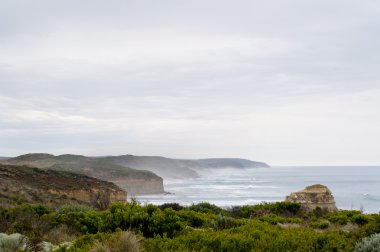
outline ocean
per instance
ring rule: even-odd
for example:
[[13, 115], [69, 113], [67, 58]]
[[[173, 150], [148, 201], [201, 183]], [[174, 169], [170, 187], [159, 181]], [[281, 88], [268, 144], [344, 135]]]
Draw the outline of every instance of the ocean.
[[380, 212], [380, 167], [370, 166], [324, 166], [292, 167], [287, 167], [255, 168], [247, 169], [232, 169], [228, 168], [215, 170], [199, 170], [200, 178], [180, 180], [164, 180], [164, 186], [166, 191], [171, 194], [159, 195], [147, 195], [135, 197], [139, 202], [144, 203], [160, 204], [174, 202], [184, 205], [190, 205], [194, 203], [207, 202], [223, 207], [227, 207], [241, 205], [252, 205], [264, 202], [270, 202], [281, 201], [292, 192], [303, 190], [306, 186], [318, 183], [328, 186], [332, 192], [339, 209], [348, 209], [362, 210], [366, 213], [376, 213]]

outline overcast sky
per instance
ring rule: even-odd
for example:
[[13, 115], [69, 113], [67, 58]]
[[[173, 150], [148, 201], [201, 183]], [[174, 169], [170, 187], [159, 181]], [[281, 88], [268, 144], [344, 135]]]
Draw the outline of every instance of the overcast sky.
[[235, 157], [263, 161], [273, 165], [311, 165], [380, 164], [380, 1], [374, 0], [302, 0], [230, 1], [212, 0], [190, 1], [174, 0], [152, 1], [43, 0], [0, 0], [0, 156], [13, 156], [31, 152], [46, 152], [54, 154], [72, 153], [87, 155], [160, 155], [176, 158]]

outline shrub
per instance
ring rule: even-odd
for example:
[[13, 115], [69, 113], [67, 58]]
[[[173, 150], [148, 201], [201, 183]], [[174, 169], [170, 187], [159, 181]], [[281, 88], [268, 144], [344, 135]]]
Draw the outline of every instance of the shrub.
[[267, 222], [271, 224], [276, 225], [278, 223], [284, 223], [286, 219], [275, 214], [271, 214], [273, 213], [266, 215], [265, 215], [259, 218], [259, 220], [264, 221], [262, 222]]
[[50, 230], [43, 236], [43, 240], [51, 242], [53, 244], [58, 245], [64, 242], [69, 242], [73, 240], [79, 236], [78, 232], [76, 232], [70, 228], [65, 224], [62, 224], [55, 227]]
[[201, 202], [201, 203], [190, 205], [192, 206], [187, 207], [188, 210], [190, 210], [198, 212], [206, 213], [221, 214], [223, 211], [223, 209], [213, 204], [211, 204], [207, 202]]
[[311, 222], [310, 225], [311, 228], [316, 229], [327, 229], [329, 226], [329, 222], [325, 221], [314, 221], [316, 222]]
[[363, 237], [365, 236], [369, 236], [373, 234], [380, 233], [380, 214], [372, 214], [368, 216], [369, 217], [369, 223], [365, 224], [362, 228], [361, 232]]
[[369, 221], [369, 217], [363, 214], [357, 214], [352, 216], [352, 221], [357, 224], [360, 225], [364, 225], [368, 223]]
[[26, 212], [40, 216], [51, 213], [53, 210], [48, 208], [45, 206], [37, 204], [38, 205], [31, 205], [23, 204], [25, 205], [21, 205], [20, 208], [22, 211]]
[[350, 222], [355, 224], [362, 225], [367, 224], [370, 220], [370, 218], [359, 211], [355, 210], [342, 210], [340, 211], [339, 211], [327, 214], [327, 218], [330, 222], [342, 225], [345, 225]]
[[327, 218], [330, 222], [342, 225], [346, 225], [348, 223], [349, 219], [346, 215], [343, 214], [338, 212], [339, 213], [333, 214], [328, 216]]
[[380, 251], [380, 233], [378, 234], [374, 234], [368, 237], [363, 238], [360, 242], [357, 243], [355, 248], [355, 252], [376, 252]]
[[98, 241], [100, 240], [95, 241], [94, 244], [90, 250], [90, 252], [138, 252], [139, 250], [140, 244], [139, 246], [140, 241], [138, 237], [130, 232], [126, 231], [125, 232], [117, 233], [113, 234], [109, 239], [102, 241]]
[[64, 214], [76, 212], [85, 212], [93, 210], [93, 208], [89, 206], [85, 205], [77, 204], [73, 204], [69, 205], [63, 205], [58, 211], [59, 214]]
[[215, 222], [214, 227], [215, 229], [219, 230], [223, 229], [227, 229], [235, 227], [239, 225], [236, 219], [232, 218], [233, 217], [218, 215]]
[[210, 227], [213, 222], [215, 218], [215, 215], [211, 214], [207, 214], [199, 212], [192, 211], [186, 210], [180, 210], [182, 211], [178, 211], [178, 215], [181, 221], [182, 222], [186, 224], [188, 226], [196, 228], [206, 227]]
[[269, 214], [274, 214], [279, 215], [285, 217], [300, 215], [302, 211], [301, 205], [297, 203], [285, 202], [277, 202], [273, 203], [264, 203], [256, 205], [251, 206], [233, 207], [230, 211], [233, 216], [238, 217], [248, 218], [257, 217], [263, 216]]
[[18, 233], [16, 233], [9, 235], [1, 233], [0, 234], [0, 251], [20, 251], [26, 248], [27, 238], [24, 236]]
[[184, 209], [184, 207], [177, 203], [165, 203], [163, 204], [159, 206], [158, 206], [161, 210], [165, 210], [167, 208], [172, 208], [174, 210], [178, 211]]

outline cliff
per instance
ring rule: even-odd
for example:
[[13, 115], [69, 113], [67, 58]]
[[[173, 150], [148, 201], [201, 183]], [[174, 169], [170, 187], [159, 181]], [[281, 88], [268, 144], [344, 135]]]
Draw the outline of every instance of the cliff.
[[24, 203], [40, 204], [44, 204], [52, 207], [56, 207], [65, 204], [69, 204], [76, 203], [89, 205], [99, 209], [105, 209], [111, 202], [126, 202], [127, 193], [112, 183], [82, 175], [69, 172], [61, 171], [45, 170], [23, 166], [4, 165], [0, 164], [0, 207], [9, 207]]
[[1, 161], [2, 164], [21, 165], [59, 171], [67, 171], [85, 175], [114, 183], [127, 191], [129, 195], [153, 194], [164, 193], [163, 179], [150, 171], [140, 170], [133, 169], [125, 166], [121, 166], [104, 160], [77, 155], [62, 155], [56, 156], [49, 154], [42, 153], [40, 154], [28, 154], [13, 158]]
[[307, 186], [303, 191], [294, 192], [287, 196], [285, 201], [299, 203], [309, 211], [319, 207], [322, 209], [329, 211], [336, 211], [337, 209], [335, 201], [331, 191], [328, 187], [320, 184], [313, 184], [315, 185]]
[[235, 168], [238, 169], [250, 168], [269, 167], [267, 164], [260, 162], [253, 161], [245, 159], [233, 158], [220, 158], [198, 159], [174, 159], [156, 156], [145, 156], [124, 155], [120, 156], [99, 157], [98, 160], [122, 166], [129, 167], [140, 170], [148, 170], [153, 172], [166, 179], [173, 179], [194, 178], [199, 176], [197, 171], [207, 169]]

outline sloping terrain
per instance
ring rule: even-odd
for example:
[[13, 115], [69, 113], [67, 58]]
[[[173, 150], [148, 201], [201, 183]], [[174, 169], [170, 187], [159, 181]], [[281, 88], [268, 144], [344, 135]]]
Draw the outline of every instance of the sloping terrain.
[[43, 204], [54, 207], [71, 203], [87, 204], [100, 209], [105, 209], [112, 201], [125, 202], [127, 194], [115, 184], [79, 174], [63, 171], [57, 171], [46, 169], [41, 169], [24, 166], [17, 166], [0, 164], [0, 207], [6, 207], [13, 206], [24, 203], [36, 203]]
[[248, 168], [269, 167], [267, 164], [260, 162], [253, 161], [245, 159], [231, 158], [221, 158], [199, 159], [173, 159], [155, 156], [143, 156], [123, 155], [121, 156], [98, 157], [97, 159], [102, 161], [136, 169], [146, 170], [150, 170], [166, 179], [175, 178], [193, 178], [198, 176], [197, 170], [206, 169], [234, 168], [241, 169]]
[[163, 193], [164, 191], [162, 178], [150, 171], [138, 170], [97, 159], [78, 155], [64, 155], [56, 156], [48, 154], [27, 154], [1, 161], [3, 164], [20, 165], [62, 171], [67, 171], [82, 174], [103, 180], [109, 181], [114, 183], [127, 191], [130, 196], [137, 195], [146, 194]]

